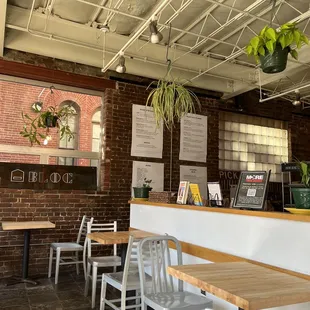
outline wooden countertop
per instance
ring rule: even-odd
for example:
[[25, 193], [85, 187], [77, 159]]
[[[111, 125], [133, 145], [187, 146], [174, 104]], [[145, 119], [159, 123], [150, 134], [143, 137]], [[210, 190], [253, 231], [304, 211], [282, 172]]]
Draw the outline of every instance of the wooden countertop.
[[229, 214], [248, 216], [252, 216], [259, 217], [277, 219], [282, 220], [286, 220], [304, 222], [310, 222], [310, 216], [299, 215], [289, 214], [291, 213], [271, 212], [259, 211], [245, 210], [226, 208], [207, 207], [201, 206], [203, 207], [188, 205], [170, 204], [164, 203], [160, 203], [144, 201], [134, 201], [132, 200], [128, 202], [131, 204], [144, 205], [158, 207], [162, 207], [179, 209], [206, 212], [211, 212]]
[[302, 303], [310, 301], [310, 281], [305, 280], [289, 275], [245, 262], [235, 262], [233, 263], [221, 263], [193, 265], [174, 266], [168, 267], [168, 273], [173, 276], [212, 294], [217, 297], [227, 301], [245, 310], [253, 310], [270, 308]]
[[49, 221], [28, 221], [14, 222], [9, 221], [5, 222], [2, 222], [2, 229], [5, 230], [25, 230], [38, 229], [42, 229], [55, 228], [55, 224]]

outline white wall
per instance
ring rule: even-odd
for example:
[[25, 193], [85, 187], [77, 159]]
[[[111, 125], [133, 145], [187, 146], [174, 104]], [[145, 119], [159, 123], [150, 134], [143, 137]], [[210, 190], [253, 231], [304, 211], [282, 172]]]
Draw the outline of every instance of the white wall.
[[[131, 204], [130, 225], [131, 227], [156, 233], [167, 233], [174, 236], [179, 240], [226, 253], [246, 258], [310, 275], [310, 223], [275, 219], [240, 215], [197, 211], [145, 205]], [[238, 308], [212, 296], [207, 296], [214, 299], [215, 310], [234, 310]], [[209, 263], [208, 261], [187, 254], [183, 254], [184, 264]], [[276, 308], [272, 310], [310, 310], [310, 303], [305, 304]], [[186, 285], [186, 289], [199, 293], [199, 289]]]

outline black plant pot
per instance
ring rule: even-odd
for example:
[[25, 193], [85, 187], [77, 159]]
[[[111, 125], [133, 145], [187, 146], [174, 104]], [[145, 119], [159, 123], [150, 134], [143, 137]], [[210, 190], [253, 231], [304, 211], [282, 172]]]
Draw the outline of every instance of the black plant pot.
[[133, 187], [134, 193], [134, 198], [143, 199], [147, 200], [149, 197], [149, 192], [153, 189], [149, 187]]
[[261, 67], [263, 72], [269, 74], [278, 73], [284, 71], [286, 67], [289, 50], [288, 46], [287, 48], [282, 49], [281, 45], [277, 45], [275, 49], [273, 54], [270, 54], [267, 50], [265, 56], [260, 56]]
[[47, 117], [46, 115], [45, 122], [46, 127], [51, 128], [56, 127], [57, 125], [58, 117], [53, 115], [48, 115]]

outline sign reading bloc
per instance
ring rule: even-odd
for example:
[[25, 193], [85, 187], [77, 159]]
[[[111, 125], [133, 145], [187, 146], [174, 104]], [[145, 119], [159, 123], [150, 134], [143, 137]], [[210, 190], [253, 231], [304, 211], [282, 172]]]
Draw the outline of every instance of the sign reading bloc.
[[11, 163], [0, 163], [0, 188], [29, 189], [72, 190], [97, 190], [97, 167], [66, 166], [33, 164]]
[[270, 172], [262, 171], [244, 171], [240, 174], [238, 186], [237, 188], [233, 207], [238, 208], [263, 209], [269, 180]]

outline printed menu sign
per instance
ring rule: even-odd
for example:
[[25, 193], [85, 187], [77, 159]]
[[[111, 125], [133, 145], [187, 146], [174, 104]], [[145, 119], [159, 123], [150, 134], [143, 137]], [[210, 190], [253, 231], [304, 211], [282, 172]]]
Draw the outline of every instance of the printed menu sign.
[[257, 172], [251, 171], [244, 171], [246, 172], [241, 172], [235, 198], [233, 207], [238, 208], [244, 208], [263, 209], [266, 195], [266, 192], [269, 180], [270, 172], [262, 171]]
[[192, 114], [189, 113], [181, 119], [181, 129], [180, 146], [180, 150], [179, 159], [182, 160], [199, 162], [206, 163], [207, 155], [207, 116]]
[[131, 156], [146, 157], [158, 158], [162, 158], [163, 144], [163, 125], [162, 121], [158, 129], [157, 127], [154, 116], [153, 108], [139, 105], [132, 105], [132, 135]]

